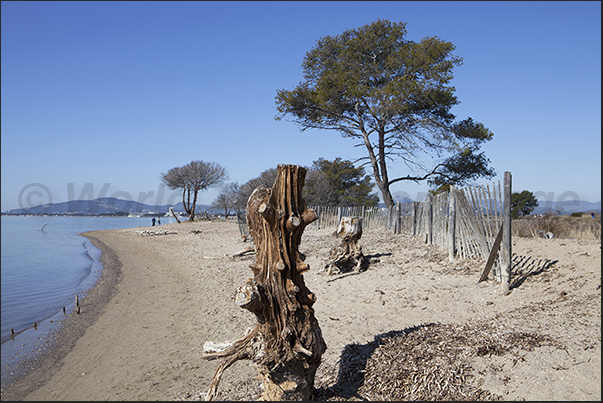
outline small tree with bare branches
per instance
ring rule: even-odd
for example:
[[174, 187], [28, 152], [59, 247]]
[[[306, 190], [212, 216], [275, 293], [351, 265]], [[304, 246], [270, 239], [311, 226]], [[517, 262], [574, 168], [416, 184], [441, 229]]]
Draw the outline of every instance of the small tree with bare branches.
[[228, 177], [225, 168], [214, 162], [206, 162], [200, 161], [193, 161], [188, 164], [181, 167], [176, 167], [171, 169], [166, 173], [161, 174], [161, 179], [170, 189], [174, 190], [183, 189], [183, 206], [185, 211], [188, 215], [190, 221], [194, 221], [198, 192], [205, 189], [222, 182]]
[[236, 182], [234, 182], [223, 186], [220, 192], [212, 203], [212, 207], [222, 209], [224, 212], [225, 219], [227, 219], [231, 213], [235, 213], [237, 209], [238, 204], [238, 200], [240, 189], [240, 185]]

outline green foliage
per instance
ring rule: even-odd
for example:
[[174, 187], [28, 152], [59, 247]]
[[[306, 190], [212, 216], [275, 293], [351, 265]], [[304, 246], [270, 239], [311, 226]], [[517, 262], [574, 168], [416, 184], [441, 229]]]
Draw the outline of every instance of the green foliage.
[[[493, 171], [487, 168], [488, 160], [478, 151], [480, 144], [491, 139], [493, 135], [484, 125], [469, 118], [459, 122], [449, 110], [459, 103], [454, 94], [455, 89], [450, 83], [453, 77], [452, 69], [462, 63], [462, 59], [452, 54], [454, 45], [437, 37], [427, 37], [418, 42], [406, 40], [406, 24], [379, 20], [359, 28], [348, 30], [337, 36], [326, 36], [318, 40], [316, 46], [306, 54], [302, 65], [304, 81], [291, 90], [278, 90], [276, 96], [277, 120], [290, 115], [303, 131], [311, 128], [336, 131], [357, 141], [357, 146], [365, 147], [367, 152], [363, 159], [371, 164], [375, 182], [388, 206], [394, 205], [389, 188], [391, 184], [404, 180], [420, 181], [432, 178], [433, 185], [456, 184], [483, 176], [493, 176]], [[405, 177], [389, 178], [386, 162], [400, 158], [414, 174]], [[430, 159], [439, 159], [446, 155], [450, 155], [429, 168], [433, 164], [424, 162]]]
[[581, 216], [585, 213], [581, 212], [574, 212], [569, 215], [572, 217], [583, 217]]
[[432, 186], [438, 189], [446, 185], [453, 185], [461, 187], [467, 185], [477, 177], [483, 177], [492, 178], [496, 173], [492, 168], [488, 167], [489, 161], [483, 153], [476, 153], [476, 149], [469, 147], [454, 154], [445, 160], [437, 170], [438, 174], [433, 176], [428, 179], [428, 183]]
[[515, 192], [511, 194], [511, 218], [517, 218], [521, 216], [527, 216], [538, 206], [538, 202], [533, 193], [529, 191], [525, 190], [520, 193]]
[[379, 200], [378, 196], [371, 193], [373, 185], [369, 176], [366, 175], [363, 167], [356, 168], [351, 161], [337, 158], [333, 161], [329, 161], [320, 157], [319, 159], [313, 162], [313, 166], [309, 169], [304, 189], [303, 197], [308, 205], [321, 206], [376, 206]]
[[[303, 196], [307, 205], [320, 206], [358, 206], [362, 205], [369, 206], [377, 206], [379, 199], [376, 194], [371, 194], [373, 185], [369, 176], [365, 175], [365, 171], [363, 167], [356, 168], [351, 161], [337, 158], [332, 162], [319, 157], [308, 170], [303, 191]], [[257, 177], [250, 180], [238, 188], [234, 208], [240, 211], [245, 211], [246, 204], [252, 192], [259, 186], [270, 188], [274, 185], [278, 172], [277, 168], [271, 168], [264, 171]]]

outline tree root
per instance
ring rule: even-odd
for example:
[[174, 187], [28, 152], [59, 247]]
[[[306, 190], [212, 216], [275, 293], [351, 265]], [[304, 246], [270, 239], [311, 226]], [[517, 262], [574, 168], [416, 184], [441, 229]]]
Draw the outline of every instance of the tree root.
[[217, 368], [210, 384], [210, 386], [205, 398], [206, 401], [211, 401], [215, 396], [222, 376], [224, 371], [238, 360], [251, 359], [252, 355], [254, 340], [258, 335], [257, 325], [254, 329], [249, 332], [242, 338], [238, 340], [222, 351], [218, 351], [209, 353], [201, 353], [201, 359], [212, 360], [224, 357], [224, 359]]

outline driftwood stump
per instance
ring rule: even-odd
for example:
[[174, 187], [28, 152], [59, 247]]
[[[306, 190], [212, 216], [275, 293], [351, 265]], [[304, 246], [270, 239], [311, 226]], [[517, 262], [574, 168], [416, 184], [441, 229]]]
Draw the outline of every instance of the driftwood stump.
[[259, 323], [242, 338], [232, 344], [220, 346], [215, 343], [205, 343], [203, 359], [225, 358], [215, 372], [206, 400], [210, 400], [214, 397], [223, 371], [239, 359], [251, 359], [263, 382], [262, 400], [312, 400], [313, 396], [315, 374], [326, 346], [312, 307], [317, 298], [306, 286], [302, 275], [310, 266], [302, 261], [306, 258], [298, 250], [304, 228], [318, 218], [315, 211], [307, 208], [302, 193], [306, 172], [305, 168], [293, 165], [278, 165], [278, 176], [271, 190], [262, 186], [255, 189], [248, 201], [246, 209], [248, 226], [255, 246], [255, 261], [251, 266], [254, 276], [236, 291], [235, 298], [237, 305], [255, 314]]
[[336, 246], [331, 249], [329, 255], [329, 260], [324, 269], [329, 275], [352, 271], [358, 272], [366, 270], [368, 262], [362, 252], [362, 248], [358, 242], [362, 235], [362, 217], [342, 217], [335, 234], [342, 240], [341, 245]]

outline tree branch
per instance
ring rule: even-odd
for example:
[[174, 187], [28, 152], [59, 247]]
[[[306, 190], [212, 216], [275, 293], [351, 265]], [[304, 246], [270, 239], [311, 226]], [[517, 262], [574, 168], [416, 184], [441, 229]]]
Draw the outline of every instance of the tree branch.
[[405, 180], [409, 180], [414, 181], [418, 183], [421, 181], [425, 180], [430, 177], [435, 175], [439, 175], [445, 177], [449, 179], [453, 179], [451, 177], [441, 172], [437, 172], [437, 168], [445, 166], [445, 164], [437, 164], [432, 171], [423, 176], [418, 176], [412, 177], [408, 175], [405, 177], [401, 177], [394, 179], [391, 180], [387, 183], [390, 185], [397, 182]]

